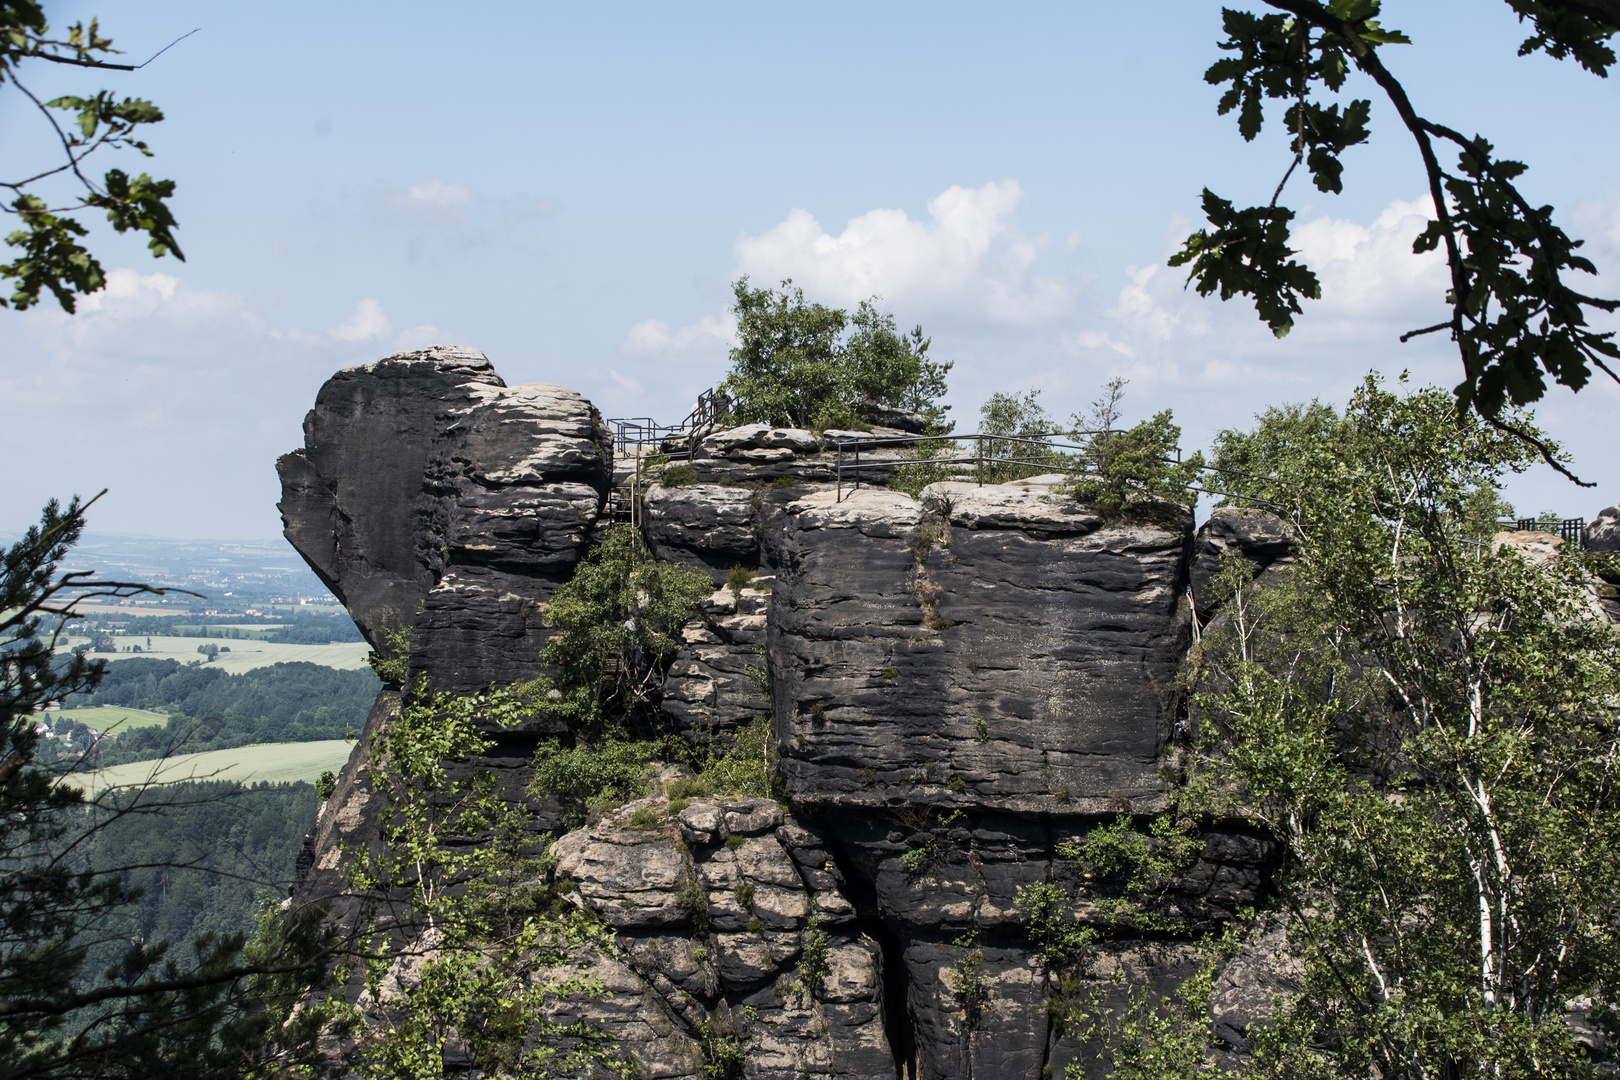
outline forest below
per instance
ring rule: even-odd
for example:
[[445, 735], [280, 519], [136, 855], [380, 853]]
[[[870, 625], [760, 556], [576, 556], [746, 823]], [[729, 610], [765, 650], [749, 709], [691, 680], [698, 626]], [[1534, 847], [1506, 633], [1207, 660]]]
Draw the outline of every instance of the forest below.
[[78, 865], [118, 874], [129, 901], [110, 910], [99, 925], [82, 970], [93, 977], [117, 964], [133, 942], [150, 949], [162, 942], [171, 942], [175, 960], [191, 963], [191, 944], [202, 935], [249, 934], [256, 905], [262, 901], [281, 902], [292, 875], [299, 845], [320, 800], [308, 782], [248, 785], [213, 780], [113, 793], [75, 813], [85, 817], [84, 839], [74, 854]]
[[[166, 712], [170, 716], [165, 724], [130, 729], [96, 741], [93, 752], [97, 767], [159, 758], [169, 754], [226, 749], [261, 743], [314, 741], [358, 736], [382, 683], [369, 669], [341, 670], [306, 662], [280, 663], [239, 674], [162, 659], [131, 658], [110, 665], [95, 692], [72, 696], [62, 703], [67, 708], [107, 705]], [[65, 733], [77, 745], [90, 738], [81, 722]]]

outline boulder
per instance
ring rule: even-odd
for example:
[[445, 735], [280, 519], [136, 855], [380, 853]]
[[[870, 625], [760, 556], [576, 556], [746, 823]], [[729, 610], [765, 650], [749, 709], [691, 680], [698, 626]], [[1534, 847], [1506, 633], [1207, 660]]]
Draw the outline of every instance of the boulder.
[[1582, 531], [1582, 545], [1585, 550], [1602, 553], [1620, 554], [1620, 505], [1607, 507], [1600, 511], [1596, 518], [1586, 524]]
[[393, 354], [373, 363], [337, 372], [322, 388], [304, 422], [304, 447], [282, 456], [276, 464], [282, 485], [281, 510], [286, 537], [341, 602], [374, 647], [384, 627], [409, 623], [417, 605], [435, 583], [432, 572], [419, 556], [419, 541], [427, 531], [422, 503], [428, 466], [441, 442], [444, 415], [472, 403], [480, 390], [505, 388], [486, 356], [474, 349], [443, 346], [417, 352]]
[[927, 420], [922, 414], [888, 406], [870, 400], [860, 403], [856, 408], [857, 415], [873, 426], [899, 430], [911, 434], [921, 434], [926, 430]]
[[718, 585], [735, 565], [756, 569], [760, 563], [758, 494], [746, 488], [706, 484], [671, 487], [656, 483], [649, 486], [644, 497], [644, 533], [654, 554], [661, 559], [697, 566], [713, 574]]
[[[665, 799], [653, 798], [626, 805], [556, 841], [557, 871], [578, 886], [569, 896], [615, 927], [613, 998], [572, 1002], [579, 1015], [616, 1033], [626, 1053], [647, 1069], [677, 1077], [684, 1054], [695, 1051], [701, 1074], [701, 1026], [727, 1024], [747, 1050], [746, 1076], [794, 1080], [807, 1074], [895, 1077], [895, 1064], [884, 1024], [881, 949], [872, 938], [847, 928], [850, 906], [833, 875], [820, 870], [811, 881], [800, 872], [800, 861], [812, 859], [819, 834], [791, 819], [771, 800], [694, 800], [672, 820]], [[803, 968], [807, 934], [825, 934], [824, 970], [813, 974]], [[651, 808], [659, 823], [650, 828], [631, 828], [632, 813]], [[728, 822], [735, 822], [748, 839], [727, 842]], [[642, 1018], [640, 1027], [619, 1018], [625, 1014]], [[655, 1010], [665, 1025], [646, 1022]]]

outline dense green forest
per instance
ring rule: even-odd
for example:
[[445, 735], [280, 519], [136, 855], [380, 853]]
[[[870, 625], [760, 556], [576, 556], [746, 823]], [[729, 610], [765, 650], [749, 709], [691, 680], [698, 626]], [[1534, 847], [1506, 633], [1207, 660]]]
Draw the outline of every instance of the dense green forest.
[[151, 947], [160, 941], [171, 942], [177, 960], [189, 962], [190, 943], [203, 934], [249, 933], [255, 901], [262, 897], [282, 900], [292, 876], [299, 846], [319, 801], [311, 783], [246, 785], [214, 780], [108, 795], [97, 805], [78, 810], [87, 825], [76, 853], [77, 865], [117, 874], [131, 901], [114, 909], [105, 919], [81, 971], [95, 977], [118, 961], [136, 939]]
[[141, 615], [129, 617], [93, 617], [80, 620], [74, 624], [79, 633], [116, 628], [120, 635], [132, 638], [166, 636], [232, 639], [251, 638], [281, 644], [357, 643], [365, 640], [345, 612], [328, 613], [295, 609], [287, 614], [254, 615], [236, 614], [209, 619], [196, 614], [163, 616]]
[[103, 704], [169, 712], [170, 718], [165, 725], [132, 729], [98, 741], [94, 752], [97, 766], [154, 759], [168, 753], [228, 749], [257, 743], [314, 741], [358, 735], [381, 684], [369, 669], [339, 670], [307, 662], [280, 663], [239, 674], [229, 674], [217, 668], [184, 665], [175, 660], [136, 658], [110, 665], [94, 693], [73, 696], [62, 703], [69, 708]]

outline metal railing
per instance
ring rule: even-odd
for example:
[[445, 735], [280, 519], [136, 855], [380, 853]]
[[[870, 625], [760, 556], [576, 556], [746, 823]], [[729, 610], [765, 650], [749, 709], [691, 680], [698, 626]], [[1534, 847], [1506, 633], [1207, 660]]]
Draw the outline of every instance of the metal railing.
[[714, 423], [728, 412], [732, 404], [732, 399], [719, 388], [712, 388], [700, 394], [694, 409], [676, 428], [694, 430]]
[[[1120, 434], [1117, 429], [1060, 431], [1020, 436], [979, 432], [959, 435], [841, 436], [833, 440], [836, 453], [836, 480], [835, 501], [843, 501], [846, 471], [850, 477], [850, 493], [859, 489], [861, 472], [890, 471], [905, 466], [948, 466], [959, 476], [969, 477], [980, 485], [1002, 483], [1004, 471], [1034, 470], [1071, 473], [1100, 463], [1100, 454], [1109, 437]], [[945, 443], [950, 449], [933, 456], [910, 458], [887, 457], [862, 463], [861, 451], [890, 447], [913, 446], [920, 443]], [[1168, 464], [1181, 464], [1181, 448], [1174, 447], [1174, 456], [1162, 459]], [[1057, 437], [1076, 438], [1091, 436], [1084, 444], [1056, 441]], [[1039, 450], [1022, 458], [1011, 452], [1015, 447]], [[961, 445], [972, 442], [971, 454]]]
[[649, 417], [612, 418], [605, 420], [611, 431], [611, 444], [608, 451], [610, 477], [616, 460], [633, 446], [635, 461], [628, 508], [621, 508], [615, 512], [615, 520], [622, 519], [639, 528], [642, 490], [644, 486], [643, 463], [650, 446], [660, 453], [668, 440], [684, 437], [687, 444], [684, 452], [670, 455], [691, 458], [695, 452], [698, 439], [706, 428], [716, 423], [731, 407], [732, 399], [717, 387], [700, 393], [692, 411], [676, 425], [662, 424]]
[[1549, 521], [1536, 518], [1500, 519], [1498, 525], [1511, 527], [1519, 531], [1536, 531], [1558, 536], [1567, 543], [1581, 544], [1583, 540], [1583, 531], [1586, 524], [1586, 520], [1578, 518]]

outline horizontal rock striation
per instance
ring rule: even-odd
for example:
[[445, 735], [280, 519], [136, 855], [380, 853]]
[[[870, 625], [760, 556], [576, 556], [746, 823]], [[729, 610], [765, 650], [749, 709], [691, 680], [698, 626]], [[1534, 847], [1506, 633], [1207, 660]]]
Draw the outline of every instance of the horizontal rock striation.
[[[541, 384], [507, 388], [477, 351], [441, 346], [342, 371], [326, 384], [306, 422], [306, 446], [280, 460], [287, 535], [346, 604], [374, 645], [393, 626], [412, 629], [411, 666], [439, 688], [466, 691], [536, 675], [547, 602], [612, 516], [635, 517], [656, 557], [706, 569], [718, 586], [689, 625], [662, 687], [662, 713], [672, 731], [703, 747], [762, 717], [770, 723], [791, 810], [766, 800], [648, 798], [606, 812], [555, 842], [556, 872], [573, 886], [568, 896], [615, 930], [614, 942], [581, 959], [612, 996], [558, 1003], [557, 1009], [601, 1025], [652, 1078], [707, 1077], [716, 1033], [743, 1046], [746, 1078], [821, 1076], [1042, 1079], [1089, 1055], [1053, 1023], [1047, 1004], [1061, 992], [1117, 993], [1111, 970], [1166, 984], [1193, 961], [1177, 942], [1110, 942], [1065, 985], [1031, 949], [1015, 906], [1020, 887], [1056, 882], [1093, 918], [1095, 897], [1056, 848], [1107, 821], [1161, 810], [1184, 711], [1176, 678], [1222, 557], [1245, 557], [1259, 573], [1288, 565], [1292, 541], [1270, 515], [1220, 510], [1195, 537], [1190, 515], [1168, 506], [1112, 521], [1063, 493], [1057, 475], [998, 485], [934, 484], [921, 500], [881, 487], [907, 453], [883, 438], [918, 429], [918, 417], [871, 413], [887, 430], [819, 433], [759, 425], [692, 432], [675, 447], [620, 447], [616, 465], [596, 411], [577, 393]], [[1193, 929], [1214, 927], [1260, 897], [1273, 852], [1268, 840], [1234, 827], [1206, 830], [1202, 855], [1165, 896], [1163, 913]], [[358, 748], [306, 842], [297, 896], [342, 898], [342, 850], [379, 843], [378, 804]], [[522, 800], [538, 731], [501, 732], [487, 755], [460, 767], [489, 769], [512, 800]], [[1240, 1033], [1257, 983], [1249, 977], [1222, 999], [1222, 1023]], [[558, 832], [554, 807], [530, 806], [535, 832]], [[386, 694], [368, 728], [387, 722], [398, 699]], [[690, 453], [662, 463], [650, 451]]]
[[663, 687], [662, 710], [677, 731], [696, 744], [703, 744], [769, 715], [771, 706], [766, 684], [766, 625], [773, 578], [756, 576], [748, 586], [719, 589], [703, 603], [703, 617], [684, 628], [682, 647], [668, 669]]
[[1072, 501], [1043, 502], [1016, 488], [936, 492], [966, 485], [936, 485], [929, 493], [953, 497], [932, 511], [901, 493], [866, 489], [839, 501], [824, 491], [787, 503], [770, 537], [776, 578], [769, 637], [775, 723], [788, 790], [808, 805], [884, 807], [898, 803], [1043, 814], [1101, 814], [1127, 809], [1150, 812], [1164, 804], [1159, 758], [1174, 724], [1176, 669], [1190, 642], [1190, 611], [1180, 597], [1191, 518], [1107, 524]]

